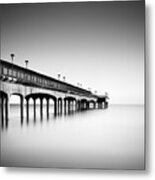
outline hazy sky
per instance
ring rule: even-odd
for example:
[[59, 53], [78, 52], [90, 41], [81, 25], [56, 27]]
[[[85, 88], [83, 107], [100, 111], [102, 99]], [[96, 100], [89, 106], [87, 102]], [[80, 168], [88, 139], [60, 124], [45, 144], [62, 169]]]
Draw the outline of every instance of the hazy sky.
[[126, 1], [124, 2], [68, 3], [25, 4], [3, 5], [1, 12], [1, 58], [10, 61], [10, 53], [16, 53], [15, 63], [19, 65], [25, 66], [24, 60], [29, 59], [29, 68], [54, 77], [59, 73], [66, 77], [68, 82], [75, 84], [78, 82], [82, 83], [84, 88], [90, 87], [93, 91], [97, 90], [99, 94], [109, 93], [111, 103], [134, 103], [139, 104], [144, 102], [144, 16], [144, 1]]

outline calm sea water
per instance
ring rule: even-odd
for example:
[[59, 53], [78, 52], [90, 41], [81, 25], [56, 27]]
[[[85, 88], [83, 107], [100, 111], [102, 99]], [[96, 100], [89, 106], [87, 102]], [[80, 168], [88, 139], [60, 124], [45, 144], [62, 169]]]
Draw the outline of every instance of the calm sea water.
[[19, 106], [11, 106], [10, 119], [8, 123], [8, 127], [1, 129], [1, 164], [4, 166], [18, 166], [41, 167], [54, 167], [77, 168], [94, 168], [117, 169], [144, 169], [144, 163], [144, 106], [111, 106], [107, 109], [98, 109], [72, 114], [72, 115], [53, 117], [52, 113], [51, 111], [49, 119], [46, 118], [45, 108], [44, 111], [44, 117], [41, 121], [40, 117], [39, 108], [37, 110], [37, 117], [35, 121], [33, 118], [33, 110], [31, 106], [29, 122], [25, 118], [22, 124], [19, 115]]

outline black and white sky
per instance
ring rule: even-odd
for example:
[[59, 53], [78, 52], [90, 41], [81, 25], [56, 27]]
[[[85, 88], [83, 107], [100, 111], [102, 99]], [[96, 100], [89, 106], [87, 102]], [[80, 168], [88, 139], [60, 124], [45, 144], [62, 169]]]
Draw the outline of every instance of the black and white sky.
[[56, 78], [58, 73], [66, 77], [66, 81], [75, 85], [79, 82], [86, 88], [90, 87], [92, 91], [97, 90], [99, 94], [109, 93], [111, 103], [126, 104], [144, 104], [144, 28], [145, 6], [144, 1], [113, 1], [108, 2], [54, 3], [30, 4], [7, 4], [1, 6], [1, 58], [10, 61], [10, 53], [15, 53], [16, 57], [14, 62], [22, 66], [25, 66], [24, 60], [29, 59], [29, 68]]

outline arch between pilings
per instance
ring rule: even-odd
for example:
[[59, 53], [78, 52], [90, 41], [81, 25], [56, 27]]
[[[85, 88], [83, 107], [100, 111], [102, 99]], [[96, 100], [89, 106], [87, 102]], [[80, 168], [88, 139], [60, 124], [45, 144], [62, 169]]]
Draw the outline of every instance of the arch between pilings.
[[41, 93], [31, 93], [33, 94], [29, 94], [25, 96], [25, 99], [28, 100], [30, 98], [36, 99], [39, 98], [44, 98], [49, 99], [50, 98], [54, 100], [55, 101], [58, 99], [54, 96], [49, 94]]
[[76, 98], [71, 96], [67, 96], [63, 99], [65, 100], [72, 101], [76, 101]]
[[[90, 110], [91, 108], [95, 109], [96, 107], [96, 103], [98, 103], [94, 100], [90, 100], [89, 102], [89, 106]], [[92, 106], [93, 104], [93, 108]]]
[[80, 109], [83, 110], [88, 110], [89, 108], [89, 102], [86, 98], [82, 98], [80, 101]]
[[49, 100], [52, 99], [54, 103], [54, 115], [58, 114], [57, 113], [57, 103], [58, 105], [57, 98], [54, 96], [49, 94], [43, 93], [31, 93], [33, 94], [29, 94], [25, 97], [26, 101], [26, 108], [27, 120], [29, 117], [29, 99], [32, 98], [34, 102], [33, 106], [34, 110], [34, 118], [36, 118], [36, 99], [40, 99], [40, 116], [42, 120], [43, 117], [43, 99], [46, 99], [47, 105], [46, 103], [47, 111], [47, 119], [49, 116]]
[[12, 93], [11, 92], [10, 97], [13, 95], [21, 97], [20, 98], [20, 111], [21, 121], [23, 119], [24, 115], [24, 98], [23, 94], [19, 93]]

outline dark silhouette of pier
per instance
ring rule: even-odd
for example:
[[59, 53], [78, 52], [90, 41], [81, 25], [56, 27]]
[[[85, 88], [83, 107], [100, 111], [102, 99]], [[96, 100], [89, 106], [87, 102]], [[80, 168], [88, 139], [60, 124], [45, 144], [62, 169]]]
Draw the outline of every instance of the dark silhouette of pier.
[[29, 69], [27, 67], [25, 68], [15, 64], [13, 64], [13, 53], [12, 55], [12, 63], [8, 62], [4, 60], [0, 60], [0, 101], [1, 109], [0, 107], [1, 120], [1, 124], [8, 122], [9, 118], [10, 99], [11, 95], [16, 95], [20, 97], [20, 111], [21, 121], [24, 117], [24, 99], [26, 102], [26, 117], [28, 121], [29, 117], [29, 108], [30, 104], [29, 102], [31, 98], [33, 101], [33, 108], [34, 120], [36, 117], [36, 100], [39, 99], [40, 101], [40, 114], [41, 120], [43, 117], [43, 100], [46, 100], [46, 111], [47, 119], [49, 116], [49, 109], [50, 107], [49, 102], [52, 98], [54, 111], [54, 116], [64, 114], [66, 115], [72, 112], [77, 112], [84, 111], [92, 109], [100, 108], [100, 109], [108, 107], [108, 100], [107, 102], [108, 97], [107, 95], [99, 96], [93, 93], [89, 90], [82, 88], [54, 78]]

